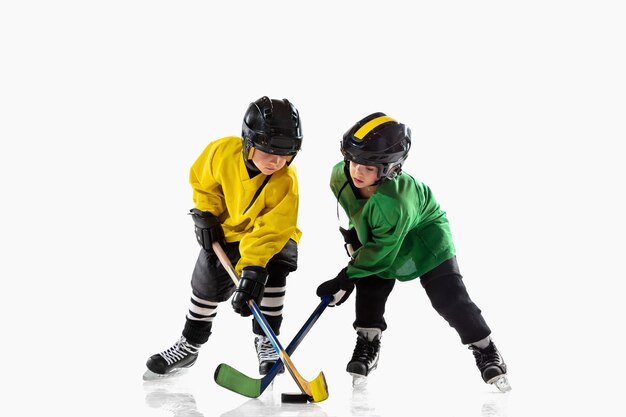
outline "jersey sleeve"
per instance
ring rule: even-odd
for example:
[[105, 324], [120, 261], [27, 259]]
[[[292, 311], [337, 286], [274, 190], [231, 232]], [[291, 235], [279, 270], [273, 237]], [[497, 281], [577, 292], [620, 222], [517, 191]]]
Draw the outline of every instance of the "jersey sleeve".
[[223, 213], [225, 209], [224, 198], [224, 194], [221, 186], [216, 179], [214, 174], [215, 164], [216, 146], [210, 144], [195, 161], [190, 170], [189, 181], [193, 191], [193, 199], [196, 209], [203, 211], [207, 211], [217, 216]]

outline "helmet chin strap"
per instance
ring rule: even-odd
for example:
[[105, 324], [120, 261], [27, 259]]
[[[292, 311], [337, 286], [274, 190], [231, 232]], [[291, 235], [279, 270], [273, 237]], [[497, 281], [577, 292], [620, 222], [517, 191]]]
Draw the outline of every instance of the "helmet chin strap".
[[248, 159], [244, 158], [244, 163], [247, 171], [250, 178], [252, 178], [256, 176], [261, 173], [261, 172], [251, 159]]
[[346, 180], [345, 182], [338, 193], [336, 199], [336, 205], [337, 203], [336, 209], [337, 219], [341, 222], [339, 214], [339, 205], [340, 197], [342, 193], [346, 187], [349, 183], [349, 180]]
[[386, 180], [392, 180], [398, 176], [401, 172], [401, 167], [398, 167], [398, 165], [394, 165], [387, 174], [383, 176], [375, 183], [376, 185], [381, 183]]
[[397, 171], [394, 171], [390, 173], [383, 179], [388, 180], [392, 180], [399, 175]]

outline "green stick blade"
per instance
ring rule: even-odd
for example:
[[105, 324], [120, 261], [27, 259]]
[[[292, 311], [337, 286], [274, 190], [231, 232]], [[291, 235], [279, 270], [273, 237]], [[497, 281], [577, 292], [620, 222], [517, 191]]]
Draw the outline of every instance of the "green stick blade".
[[258, 398], [261, 394], [261, 380], [257, 379], [251, 378], [228, 365], [221, 363], [216, 369], [214, 376], [215, 382], [219, 385], [234, 392], [250, 398]]

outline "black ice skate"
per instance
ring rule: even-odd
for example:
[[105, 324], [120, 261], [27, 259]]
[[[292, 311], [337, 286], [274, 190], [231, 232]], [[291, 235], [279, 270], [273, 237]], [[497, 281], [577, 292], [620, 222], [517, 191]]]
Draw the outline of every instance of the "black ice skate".
[[197, 359], [199, 347], [201, 346], [187, 341], [185, 337], [181, 336], [179, 340], [170, 348], [160, 353], [151, 356], [146, 363], [147, 368], [153, 373], [161, 375], [168, 374], [178, 369], [191, 367]]
[[[259, 363], [259, 375], [266, 375], [271, 369], [275, 363], [275, 362], [279, 360], [279, 356], [278, 354], [267, 337], [259, 335], [255, 337], [255, 347], [257, 352]], [[282, 367], [279, 373], [284, 373], [284, 367]]]
[[469, 349], [472, 350], [478, 368], [484, 381], [489, 384], [494, 384], [501, 392], [506, 392], [511, 390], [507, 376], [507, 367], [502, 358], [493, 341], [490, 340], [489, 345], [483, 349], [481, 349], [473, 345], [469, 345]]
[[354, 349], [352, 358], [347, 365], [346, 371], [353, 376], [353, 387], [366, 385], [367, 377], [372, 370], [376, 369], [378, 363], [380, 350], [380, 341], [382, 332], [378, 329], [371, 329], [357, 328], [357, 341]]

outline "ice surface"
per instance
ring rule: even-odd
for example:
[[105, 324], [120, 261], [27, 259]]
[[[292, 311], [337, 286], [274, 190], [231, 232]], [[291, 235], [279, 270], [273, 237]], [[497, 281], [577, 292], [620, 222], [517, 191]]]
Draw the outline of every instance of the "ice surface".
[[[0, 315], [2, 323], [2, 415], [13, 416], [341, 416], [479, 416], [530, 417], [626, 415], [622, 385], [602, 381], [626, 373], [622, 337], [625, 225], [623, 140], [626, 61], [623, 55], [626, 26], [617, 2], [444, 2], [282, 1], [160, 2], [144, 1], [74, 2], [63, 1], [5, 2], [0, 7], [1, 62], [0, 93]], [[336, 204], [328, 188], [330, 168], [341, 159], [338, 145], [343, 133], [366, 114], [381, 110], [411, 126], [414, 141], [404, 170], [429, 184], [450, 218], [460, 267], [470, 294], [482, 310], [509, 369], [513, 391], [505, 394], [482, 382], [471, 354], [432, 308], [418, 282], [397, 284], [389, 300], [379, 365], [363, 390], [354, 390], [345, 368], [354, 346], [353, 301], [327, 309], [291, 359], [309, 381], [322, 370], [328, 381], [330, 399], [316, 404], [280, 404], [280, 393], [297, 390], [286, 373], [261, 398], [251, 401], [214, 384], [213, 371], [223, 361], [252, 376], [258, 368], [249, 321], [234, 314], [228, 302], [219, 307], [212, 336], [192, 368], [171, 378], [143, 380], [146, 359], [178, 340], [189, 300], [189, 281], [198, 249], [187, 212], [192, 207], [188, 168], [210, 140], [240, 133], [241, 119], [248, 103], [264, 95], [289, 99], [300, 109], [305, 137], [302, 151], [294, 161], [300, 180], [300, 225], [303, 231], [298, 270], [289, 277], [281, 342], [286, 345], [316, 306], [315, 287], [338, 272], [347, 262], [338, 229]]]

